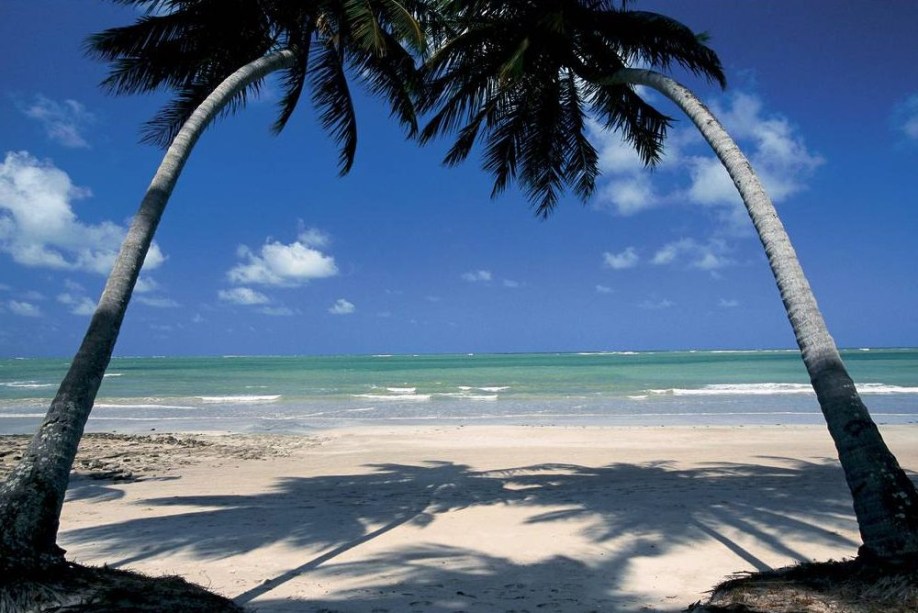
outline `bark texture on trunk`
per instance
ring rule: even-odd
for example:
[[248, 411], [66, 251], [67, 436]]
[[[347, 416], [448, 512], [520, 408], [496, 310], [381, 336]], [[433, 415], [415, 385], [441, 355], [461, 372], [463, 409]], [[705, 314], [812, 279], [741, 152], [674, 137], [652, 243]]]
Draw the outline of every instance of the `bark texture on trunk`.
[[699, 129], [727, 170], [738, 190], [761, 240], [804, 361], [853, 497], [854, 508], [863, 542], [860, 555], [890, 559], [918, 554], [918, 492], [884, 442], [843, 363], [834, 341], [831, 337], [786, 231], [761, 183], [744, 154], [710, 111], [691, 91], [665, 75], [646, 70], [628, 69], [615, 76], [618, 81], [648, 86], [660, 92], [679, 106]]
[[193, 113], [173, 140], [144, 197], [121, 248], [83, 340], [41, 426], [31, 441], [23, 457], [0, 489], [0, 573], [40, 570], [64, 563], [64, 551], [56, 545], [60, 515], [75, 455], [98, 390], [111, 357], [126, 310], [140, 271], [165, 207], [188, 156], [203, 131], [214, 118], [243, 88], [272, 72], [291, 65], [294, 58], [293, 51], [285, 50], [256, 60], [239, 69], [219, 85]]

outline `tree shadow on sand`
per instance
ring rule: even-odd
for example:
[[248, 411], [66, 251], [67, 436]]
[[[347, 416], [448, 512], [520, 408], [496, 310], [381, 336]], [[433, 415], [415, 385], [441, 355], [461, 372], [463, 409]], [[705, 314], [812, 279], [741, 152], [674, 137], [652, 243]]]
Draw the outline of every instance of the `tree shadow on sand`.
[[[63, 536], [64, 546], [90, 543], [118, 567], [181, 551], [205, 561], [226, 558], [281, 543], [303, 550], [302, 565], [280, 569], [258, 586], [234, 595], [236, 602], [263, 611], [387, 611], [523, 610], [522, 602], [544, 604], [539, 610], [626, 610], [641, 597], [619, 589], [635, 558], [653, 558], [676, 548], [714, 539], [758, 571], [770, 568], [748, 546], [751, 542], [781, 557], [783, 563], [810, 559], [806, 551], [796, 549], [791, 542], [825, 544], [855, 552], [857, 544], [838, 533], [854, 528], [850, 498], [836, 461], [809, 462], [782, 458], [762, 458], [762, 464], [717, 463], [685, 470], [664, 462], [641, 464], [616, 464], [596, 468], [565, 464], [549, 464], [480, 472], [460, 464], [433, 461], [421, 465], [373, 464], [367, 474], [279, 479], [272, 490], [262, 495], [188, 496], [144, 500], [145, 506], [182, 506], [175, 514], [68, 531]], [[599, 548], [608, 547], [600, 562], [585, 563], [562, 555], [522, 564], [472, 548], [422, 544], [342, 560], [338, 557], [406, 524], [421, 531], [444, 513], [493, 505], [512, 505], [530, 513], [526, 523], [562, 525], [574, 519], [583, 521], [583, 539]], [[314, 581], [329, 575], [363, 578], [358, 589], [303, 601], [270, 600], [272, 591], [293, 581]], [[577, 578], [574, 585], [533, 582], [536, 576]], [[672, 602], [675, 611], [689, 604], [680, 600]], [[578, 606], [564, 602], [576, 597]]]

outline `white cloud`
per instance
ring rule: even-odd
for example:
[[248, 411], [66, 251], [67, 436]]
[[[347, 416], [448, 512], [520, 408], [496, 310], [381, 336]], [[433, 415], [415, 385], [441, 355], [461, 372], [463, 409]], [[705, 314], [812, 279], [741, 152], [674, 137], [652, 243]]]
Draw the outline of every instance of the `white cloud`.
[[624, 174], [633, 174], [643, 171], [645, 166], [640, 157], [632, 146], [625, 142], [618, 132], [605, 129], [600, 123], [590, 120], [587, 125], [588, 133], [598, 152], [598, 163], [601, 173]]
[[338, 299], [333, 306], [328, 309], [329, 313], [336, 315], [348, 315], [354, 313], [356, 309], [355, 305], [345, 299]]
[[72, 314], [84, 316], [89, 316], [93, 314], [97, 306], [95, 301], [85, 296], [76, 295], [64, 292], [58, 295], [56, 300], [60, 303], [69, 306]]
[[904, 133], [906, 137], [912, 140], [918, 140], [918, 94], [913, 94], [900, 104], [894, 109], [893, 118], [896, 127]]
[[603, 258], [604, 266], [616, 270], [622, 270], [635, 267], [639, 261], [639, 257], [634, 247], [629, 247], [617, 254], [609, 252], [603, 252]]
[[29, 118], [37, 120], [43, 127], [48, 137], [62, 146], [70, 148], [89, 148], [90, 146], [83, 133], [95, 120], [94, 115], [86, 110], [83, 104], [69, 98], [60, 103], [38, 94], [33, 103], [22, 109], [23, 113]]
[[159, 284], [153, 278], [142, 276], [138, 278], [133, 291], [136, 293], [150, 293], [159, 289]]
[[508, 279], [504, 279], [503, 282], [503, 286], [507, 288], [514, 289], [521, 287], [521, 283], [513, 280]]
[[661, 198], [654, 191], [650, 173], [645, 172], [628, 177], [616, 178], [610, 180], [601, 187], [599, 195], [600, 200], [609, 204], [619, 215], [630, 216], [661, 204]]
[[638, 307], [647, 310], [661, 310], [671, 308], [676, 304], [668, 299], [663, 299], [658, 301], [646, 300], [639, 304]]
[[251, 305], [266, 304], [271, 301], [266, 295], [246, 287], [238, 287], [227, 290], [220, 290], [218, 293], [218, 298], [223, 301], [241, 305]]
[[291, 287], [304, 284], [313, 279], [325, 278], [337, 275], [338, 270], [333, 257], [322, 253], [318, 248], [328, 244], [328, 237], [315, 229], [309, 229], [300, 233], [297, 240], [289, 244], [272, 241], [267, 242], [257, 254], [244, 245], [239, 248], [236, 254], [246, 262], [234, 266], [227, 274], [230, 281], [239, 284], [254, 284]]
[[24, 317], [41, 317], [41, 310], [37, 306], [27, 302], [14, 300], [10, 300], [6, 303], [8, 307], [13, 314]]
[[[737, 93], [730, 98], [728, 108], [716, 104], [712, 105], [714, 112], [734, 139], [742, 142], [740, 146], [746, 154], [772, 200], [778, 203], [805, 188], [805, 182], [825, 160], [818, 155], [810, 152], [787, 118], [773, 114], [766, 117], [763, 112], [763, 103], [758, 97], [743, 93]], [[711, 155], [703, 158], [695, 157], [689, 161], [692, 175], [692, 184], [688, 192], [691, 201], [704, 205], [730, 204], [741, 203], [740, 198], [726, 171], [718, 160]]]
[[740, 301], [733, 299], [725, 299], [721, 298], [718, 304], [719, 308], [735, 308], [740, 306]]
[[613, 289], [607, 286], [599, 284], [598, 283], [595, 287], [596, 292], [598, 293], [605, 294], [609, 294], [613, 293]]
[[274, 307], [269, 306], [258, 309], [260, 313], [267, 315], [272, 316], [291, 316], [295, 314], [293, 310], [287, 307], [281, 306]]
[[[600, 167], [605, 176], [599, 179], [596, 206], [627, 217], [658, 206], [689, 203], [716, 208], [717, 216], [728, 229], [748, 229], [749, 224], [736, 189], [721, 163], [700, 136], [695, 127], [685, 122], [686, 127], [671, 129], [668, 134], [663, 157], [653, 173], [645, 168], [631, 146], [624, 142], [619, 134], [601, 128], [594, 121], [590, 126], [590, 135], [600, 153]], [[713, 102], [711, 108], [746, 154], [773, 201], [780, 202], [806, 188], [807, 181], [824, 161], [822, 157], [809, 151], [798, 131], [787, 118], [765, 111], [761, 98], [745, 93], [736, 93], [723, 103]], [[683, 184], [668, 190], [662, 189], [660, 178], [664, 175]], [[918, 96], [916, 96], [914, 129], [918, 135]]]
[[684, 238], [665, 245], [656, 252], [651, 261], [654, 265], [666, 265], [686, 261], [689, 267], [707, 271], [711, 271], [731, 265], [733, 261], [726, 255], [729, 247], [721, 240], [711, 240], [704, 244], [690, 238]]
[[468, 282], [490, 282], [492, 279], [492, 273], [487, 270], [479, 270], [467, 272], [461, 275], [462, 279]]
[[[15, 262], [26, 266], [91, 272], [108, 275], [127, 230], [121, 226], [107, 220], [97, 224], [87, 224], [79, 221], [71, 206], [71, 201], [90, 196], [89, 190], [73, 185], [68, 174], [47, 162], [41, 162], [26, 152], [8, 152], [0, 168], [0, 251], [8, 253]], [[151, 247], [143, 267], [148, 270], [158, 267], [165, 259], [155, 242]]]
[[156, 308], [176, 308], [180, 306], [178, 302], [172, 299], [164, 297], [157, 297], [141, 295], [134, 298], [139, 302], [148, 306]]

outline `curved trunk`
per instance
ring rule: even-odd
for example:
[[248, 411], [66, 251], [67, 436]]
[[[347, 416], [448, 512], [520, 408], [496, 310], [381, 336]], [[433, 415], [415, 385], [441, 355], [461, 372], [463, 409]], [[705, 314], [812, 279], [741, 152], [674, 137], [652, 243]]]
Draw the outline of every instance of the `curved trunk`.
[[741, 196], [763, 245], [831, 436], [834, 442], [853, 498], [854, 508], [863, 542], [860, 555], [892, 558], [918, 553], [918, 492], [887, 447], [845, 368], [836, 346], [827, 329], [821, 313], [785, 230], [772, 203], [746, 157], [713, 115], [691, 91], [666, 76], [647, 70], [627, 69], [615, 76], [616, 81], [649, 86], [663, 94], [678, 105], [696, 125], [726, 168]]
[[293, 51], [285, 50], [256, 60], [239, 69], [224, 81], [206, 98], [185, 123], [169, 147], [143, 199], [122, 246], [83, 341], [42, 423], [24, 455], [0, 490], [0, 572], [34, 570], [64, 563], [63, 551], [56, 544], [61, 509], [78, 445], [108, 364], [136, 281], [167, 202], [191, 150], [205, 128], [230, 100], [244, 88], [269, 73], [291, 65], [294, 58]]

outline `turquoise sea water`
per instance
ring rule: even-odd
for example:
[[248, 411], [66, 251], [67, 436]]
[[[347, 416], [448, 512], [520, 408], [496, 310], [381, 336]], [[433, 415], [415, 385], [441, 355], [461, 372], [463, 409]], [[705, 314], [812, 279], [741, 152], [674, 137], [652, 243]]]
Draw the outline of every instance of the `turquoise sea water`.
[[[355, 424], [432, 422], [459, 423], [644, 425], [822, 423], [816, 401], [797, 351], [699, 352], [542, 353], [538, 354], [288, 357], [116, 358], [111, 362], [88, 425], [88, 430], [129, 432], [168, 431], [296, 432]], [[918, 349], [847, 350], [843, 355], [877, 423], [918, 423]], [[38, 425], [68, 365], [64, 359], [0, 359], [0, 433], [29, 433]]]

